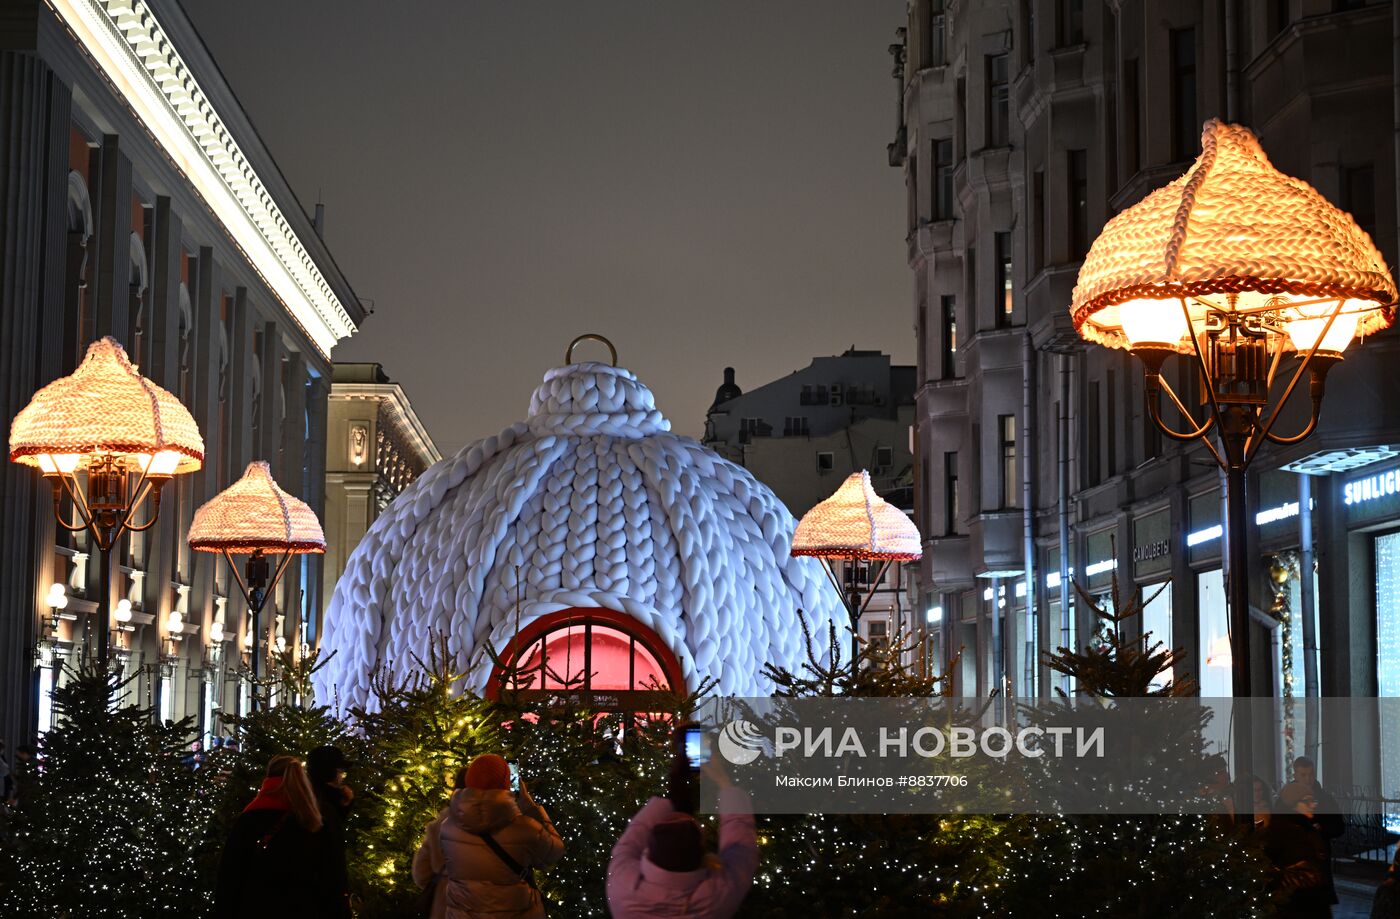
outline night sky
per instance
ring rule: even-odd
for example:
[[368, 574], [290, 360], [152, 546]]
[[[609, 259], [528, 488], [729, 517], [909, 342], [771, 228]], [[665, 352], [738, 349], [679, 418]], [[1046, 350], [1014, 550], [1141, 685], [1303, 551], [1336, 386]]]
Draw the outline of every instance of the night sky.
[[444, 454], [524, 418], [530, 394], [576, 333], [599, 332], [615, 341], [623, 364], [650, 386], [674, 430], [697, 437], [726, 364], [746, 390], [852, 346], [889, 351], [900, 364], [913, 362], [912, 278], [905, 264], [903, 178], [887, 165], [885, 147], [895, 132], [896, 93], [887, 48], [904, 18], [905, 0], [706, 0], [702, 2], [381, 2], [358, 0], [184, 0], [184, 5], [306, 210], [322, 195], [327, 209], [327, 242], [355, 291], [376, 308], [358, 335], [335, 350], [336, 360], [378, 361], [402, 384]]

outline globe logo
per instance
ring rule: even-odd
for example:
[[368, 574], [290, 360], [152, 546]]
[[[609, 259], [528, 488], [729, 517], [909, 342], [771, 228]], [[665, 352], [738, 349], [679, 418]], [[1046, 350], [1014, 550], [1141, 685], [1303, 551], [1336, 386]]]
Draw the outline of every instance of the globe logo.
[[765, 738], [759, 728], [746, 720], [730, 721], [720, 732], [718, 738], [718, 746], [724, 758], [732, 764], [740, 766], [750, 764], [761, 755]]

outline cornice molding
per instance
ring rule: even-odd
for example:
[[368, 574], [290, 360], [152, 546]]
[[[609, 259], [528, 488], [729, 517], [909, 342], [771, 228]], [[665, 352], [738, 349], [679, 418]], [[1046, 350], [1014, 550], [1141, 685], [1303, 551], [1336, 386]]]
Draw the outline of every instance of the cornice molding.
[[333, 383], [328, 397], [333, 401], [347, 401], [358, 400], [377, 401], [386, 410], [427, 467], [441, 460], [442, 456], [399, 384], [395, 383]]

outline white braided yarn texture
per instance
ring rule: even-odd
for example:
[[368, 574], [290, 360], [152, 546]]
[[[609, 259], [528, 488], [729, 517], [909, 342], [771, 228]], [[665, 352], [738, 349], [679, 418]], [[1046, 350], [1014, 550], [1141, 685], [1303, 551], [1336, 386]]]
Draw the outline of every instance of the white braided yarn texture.
[[396, 674], [412, 672], [437, 635], [447, 635], [449, 651], [472, 689], [483, 689], [492, 668], [483, 644], [503, 650], [517, 630], [540, 616], [573, 607], [610, 609], [627, 614], [654, 631], [679, 659], [691, 691], [711, 677], [719, 694], [760, 695], [772, 690], [759, 671], [767, 661], [797, 670], [807, 658], [798, 615], [804, 615], [822, 656], [829, 655], [827, 623], [845, 624], [843, 606], [816, 560], [789, 556], [795, 520], [776, 496], [749, 473], [688, 438], [672, 435], [649, 390], [625, 369], [582, 362], [550, 371], [532, 399], [528, 421], [470, 445], [430, 468], [386, 509], [351, 555], [325, 617], [321, 654], [334, 656], [315, 676], [318, 699], [346, 706], [371, 706], [370, 675], [379, 665]]

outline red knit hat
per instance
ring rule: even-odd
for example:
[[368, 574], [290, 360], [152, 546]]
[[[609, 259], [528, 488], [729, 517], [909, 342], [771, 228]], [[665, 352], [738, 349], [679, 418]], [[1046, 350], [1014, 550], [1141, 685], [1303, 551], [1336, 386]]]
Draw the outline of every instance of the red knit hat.
[[465, 787], [482, 790], [492, 789], [507, 790], [510, 786], [509, 768], [506, 760], [497, 754], [481, 754], [472, 761], [466, 772]]

